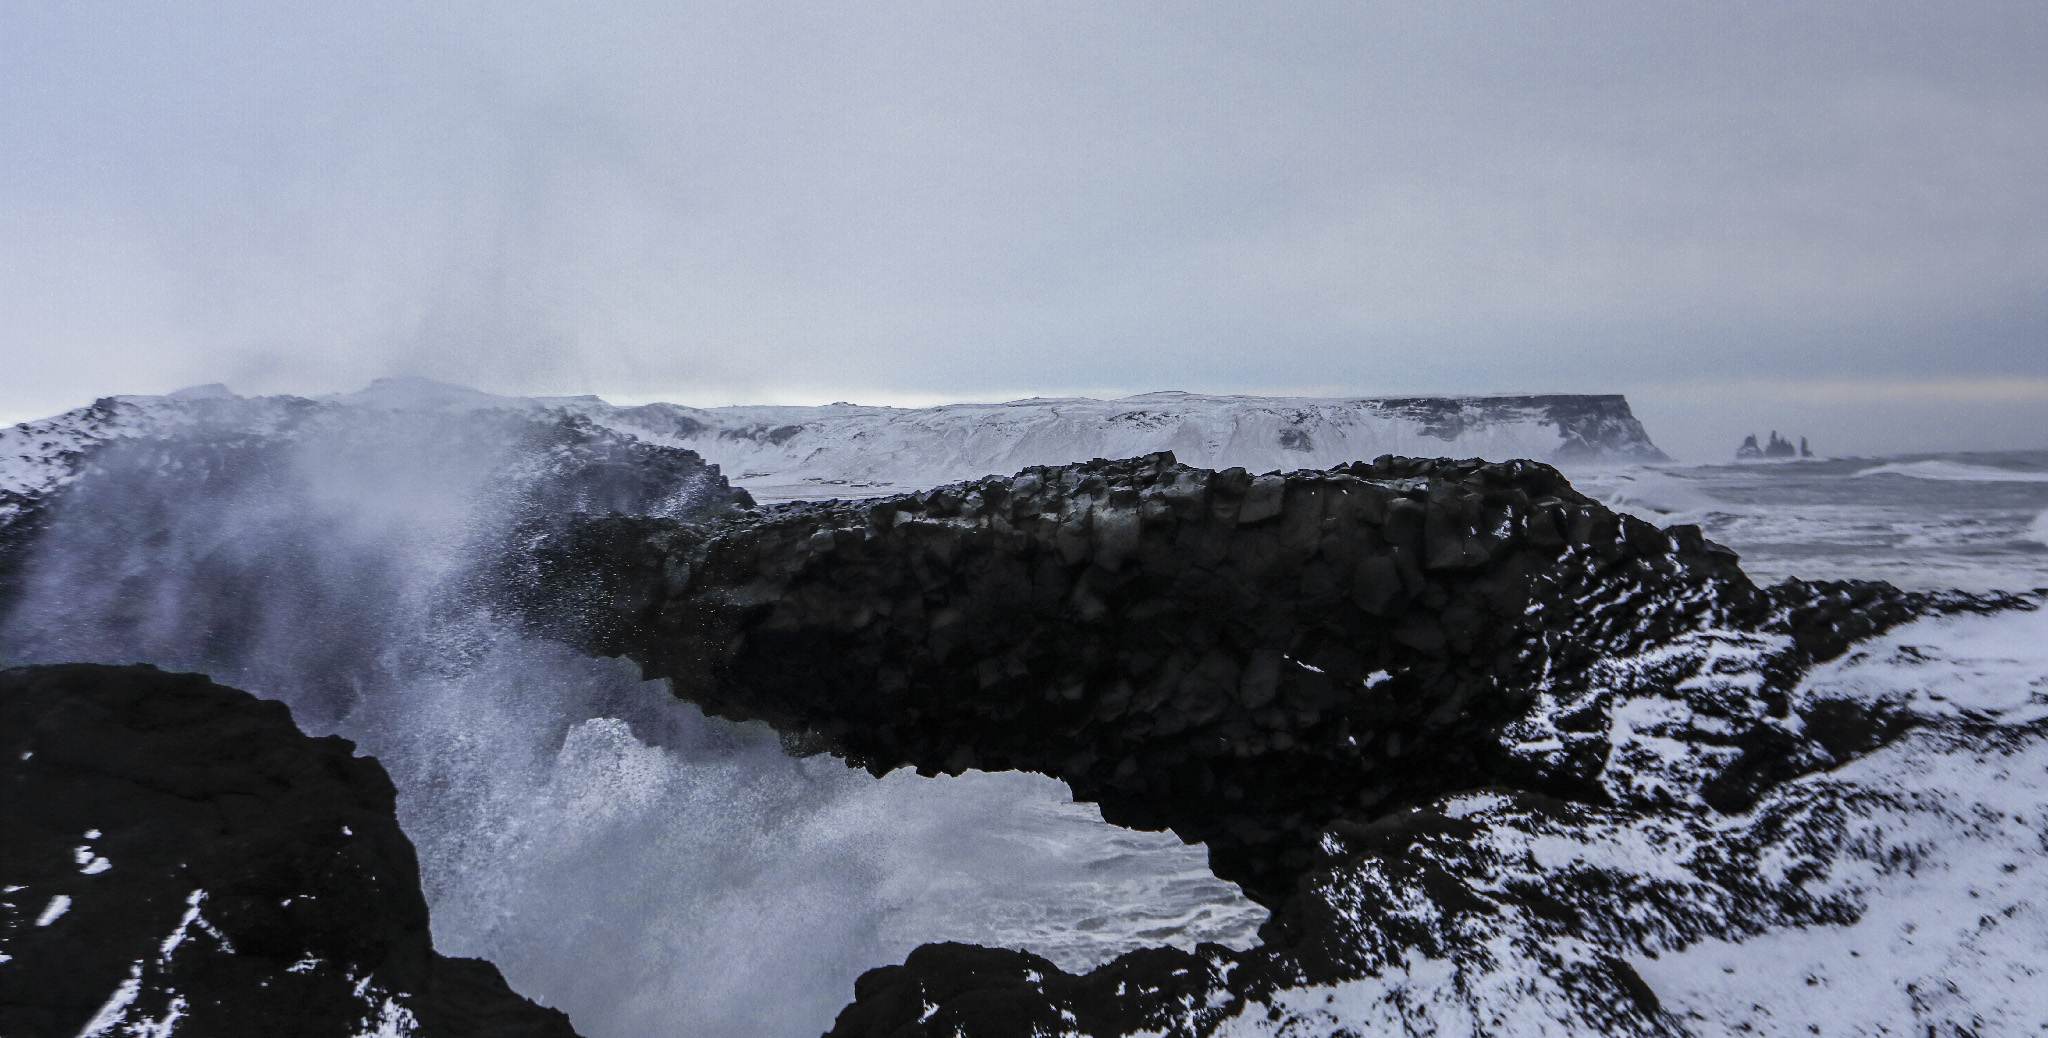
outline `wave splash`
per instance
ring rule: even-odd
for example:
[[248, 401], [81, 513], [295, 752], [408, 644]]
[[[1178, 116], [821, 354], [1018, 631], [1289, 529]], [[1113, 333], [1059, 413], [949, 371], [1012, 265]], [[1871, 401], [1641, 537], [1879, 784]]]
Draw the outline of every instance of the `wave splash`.
[[2038, 483], [2048, 482], [2048, 472], [2031, 471], [1937, 459], [1893, 462], [1858, 471], [1854, 475], [1858, 477], [1889, 475], [1948, 482], [2005, 482]]
[[2036, 516], [2020, 539], [2048, 548], [2048, 510]]
[[518, 517], [580, 510], [678, 514], [704, 504], [717, 490], [706, 471], [578, 423], [505, 414], [423, 415], [310, 406], [265, 436], [205, 422], [176, 438], [123, 441], [101, 449], [55, 507], [21, 567], [13, 603], [0, 623], [0, 650], [10, 662], [144, 662], [206, 674], [287, 703], [308, 731], [346, 735], [383, 762], [400, 790], [400, 819], [418, 846], [438, 943], [447, 953], [492, 958], [520, 992], [567, 1011], [587, 1036], [817, 1034], [851, 997], [853, 977], [924, 942], [952, 939], [1029, 948], [1078, 969], [1140, 946], [1213, 940], [1244, 946], [1265, 914], [1208, 873], [1202, 852], [1167, 835], [1118, 831], [1048, 778], [1016, 774], [875, 780], [830, 758], [791, 759], [767, 730], [708, 719], [614, 661], [592, 660], [514, 629], [480, 592], [482, 563], [498, 556]]

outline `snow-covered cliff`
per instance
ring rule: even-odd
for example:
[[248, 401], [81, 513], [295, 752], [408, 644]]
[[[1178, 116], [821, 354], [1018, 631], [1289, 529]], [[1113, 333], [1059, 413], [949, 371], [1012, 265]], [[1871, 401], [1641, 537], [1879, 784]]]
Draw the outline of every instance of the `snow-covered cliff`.
[[588, 397], [544, 401], [646, 438], [695, 450], [760, 497], [816, 496], [846, 486], [838, 497], [916, 489], [1030, 467], [1171, 451], [1185, 464], [1216, 469], [1241, 467], [1253, 472], [1323, 468], [1387, 454], [1428, 457], [1526, 458], [1556, 462], [1665, 460], [1621, 395], [1583, 395], [1358, 399], [1228, 396], [1159, 392], [1113, 400], [1039, 398], [992, 404], [956, 404], [918, 409], [860, 406], [687, 408], [663, 403], [622, 409]]
[[1666, 460], [1621, 395], [1582, 395], [1333, 399], [1151, 393], [1115, 400], [1038, 398], [993, 404], [955, 404], [916, 409], [853, 405], [696, 408], [664, 403], [619, 407], [594, 396], [543, 398], [507, 397], [421, 379], [380, 379], [361, 392], [311, 400], [289, 396], [242, 398], [218, 386], [197, 387], [166, 396], [114, 396], [59, 416], [0, 430], [0, 524], [16, 506], [8, 496], [43, 492], [68, 478], [83, 450], [103, 439], [167, 434], [203, 421], [258, 432], [294, 421], [312, 407], [337, 406], [414, 412], [559, 411], [655, 444], [688, 448], [720, 467], [733, 483], [762, 498], [873, 496], [1050, 465], [1172, 451], [1182, 463], [1213, 469], [1242, 467], [1254, 473], [1330, 467], [1385, 455], [1582, 462]]

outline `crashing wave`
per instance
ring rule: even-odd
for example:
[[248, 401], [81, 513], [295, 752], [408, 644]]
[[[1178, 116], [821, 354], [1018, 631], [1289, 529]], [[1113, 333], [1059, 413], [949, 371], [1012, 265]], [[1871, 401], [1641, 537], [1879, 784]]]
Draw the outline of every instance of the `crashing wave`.
[[860, 970], [934, 939], [1030, 946], [1077, 970], [1158, 942], [1247, 944], [1266, 912], [1205, 870], [1200, 851], [1163, 834], [1119, 831], [1048, 778], [1020, 774], [876, 780], [832, 761], [790, 759], [770, 731], [710, 720], [618, 666], [515, 631], [478, 581], [520, 526], [587, 514], [695, 515], [745, 500], [690, 452], [639, 442], [572, 414], [541, 408], [368, 408], [354, 401], [210, 398], [108, 401], [34, 427], [47, 464], [20, 483], [27, 506], [0, 528], [0, 653], [8, 662], [145, 661], [206, 674], [288, 704], [307, 731], [343, 734], [380, 759], [399, 788], [399, 817], [417, 846], [439, 946], [496, 962], [520, 992], [571, 1012], [581, 1033], [602, 1038], [662, 1033], [684, 1018], [701, 1034], [815, 1033], [830, 1023]]
[[1874, 466], [1854, 473], [1859, 477], [1872, 477], [1889, 475], [1948, 482], [2016, 482], [2031, 483], [2048, 482], [2048, 472], [2023, 470], [1986, 465], [1969, 464], [1949, 460], [1930, 459], [1926, 460], [1897, 462]]
[[[1041, 471], [1033, 509], [1000, 518], [1067, 558], [1058, 606], [1076, 617], [1198, 615], [1119, 576], [1145, 570], [1145, 515], [1211, 516], [1216, 536], [1186, 546], [1211, 619], [1272, 603], [1371, 603], [1373, 664], [1330, 639], [1278, 657], [1290, 681], [1336, 674], [1378, 697], [1498, 695], [1516, 711], [1477, 725], [1446, 721], [1451, 756], [1420, 753], [1433, 723], [1390, 711], [1362, 738], [1371, 783], [1326, 817], [1306, 809], [1322, 770], [1273, 789], [1290, 818], [1229, 817], [1217, 865], [1275, 908], [1258, 947], [1248, 937], [1263, 915], [1165, 835], [1110, 830], [1041, 775], [980, 773], [1005, 761], [969, 752], [973, 729], [905, 721], [848, 756], [960, 777], [868, 776], [793, 749], [846, 751], [850, 727], [727, 725], [669, 700], [667, 691], [530, 627], [535, 598], [501, 596], [504, 565], [603, 530], [674, 530], [658, 580], [600, 565], [611, 599], [556, 577], [543, 586], [585, 621], [667, 585], [728, 596], [725, 620], [777, 615], [785, 632], [854, 622], [841, 596], [894, 597], [886, 581], [804, 584], [806, 568], [843, 551], [904, 550], [886, 578], [937, 582], [895, 603], [919, 652], [941, 631], [966, 699], [1027, 684], [1036, 657], [954, 658], [1005, 630], [927, 603], [931, 594], [981, 595], [954, 553], [996, 527], [989, 491], [762, 511], [686, 447], [760, 469], [752, 482], [844, 497], [993, 471], [1042, 447], [1060, 463], [1193, 436], [1198, 467], [1315, 468], [1323, 450], [1432, 453], [1553, 454], [1557, 421], [1453, 426], [1424, 413], [1338, 435], [1345, 411], [1310, 414], [1298, 440], [1276, 401], [1025, 402], [896, 412], [884, 409], [708, 411], [508, 398], [396, 381], [326, 402], [204, 393], [111, 400], [0, 434], [0, 650], [11, 659], [146, 659], [210, 673], [288, 702], [310, 729], [345, 732], [384, 759], [420, 855], [440, 945], [496, 959], [519, 990], [569, 1010], [584, 1034], [795, 1033], [822, 1028], [851, 996], [837, 1033], [1354, 1034], [1675, 1034], [2027, 1030], [2048, 1022], [2026, 977], [2048, 937], [2040, 782], [2048, 665], [2026, 647], [2048, 643], [2034, 599], [1913, 596], [1871, 584], [1752, 586], [1694, 532], [1619, 518], [1530, 465], [1502, 476], [1399, 460], [1282, 480], [1211, 471], [1148, 514], [1149, 487]], [[1277, 710], [1267, 654], [1188, 660], [1189, 698], [1136, 709], [1115, 682], [1040, 688], [1048, 708], [1155, 724], [1124, 754], [1063, 755], [1042, 765], [1134, 825], [1178, 825], [1229, 792], [1195, 785], [1167, 813], [1146, 799], [1176, 791], [1144, 754], [1204, 725], [1239, 726], [1251, 762], [1296, 753], [1347, 707]], [[1520, 624], [1543, 645], [1544, 681], [1499, 652], [1455, 675], [1461, 646]], [[1357, 523], [1337, 541], [1290, 509], [1335, 489], [1386, 505], [1317, 516]], [[1525, 602], [1505, 575], [1555, 555], [1568, 574]], [[1681, 485], [1642, 477], [1624, 503], [1687, 506]], [[862, 470], [850, 444], [882, 445], [900, 470]], [[749, 665], [814, 665], [762, 639]], [[786, 725], [812, 709], [800, 698], [757, 715]], [[1275, 579], [1230, 582], [1247, 565]]]

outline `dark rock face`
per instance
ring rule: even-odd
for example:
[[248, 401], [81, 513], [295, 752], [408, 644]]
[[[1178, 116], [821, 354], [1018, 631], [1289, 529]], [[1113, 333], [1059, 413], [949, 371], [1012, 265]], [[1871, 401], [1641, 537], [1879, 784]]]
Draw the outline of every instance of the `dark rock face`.
[[[1390, 1028], [1525, 1000], [1566, 1033], [1683, 1034], [1615, 947], [1666, 948], [1772, 924], [1845, 921], [1855, 905], [1758, 866], [1840, 843], [1841, 805], [1771, 806], [1675, 869], [1656, 850], [1757, 805], [1767, 792], [1901, 737], [1914, 721], [1858, 702], [1793, 700], [1801, 675], [1862, 639], [1928, 612], [2028, 607], [2019, 601], [1911, 594], [1877, 583], [1752, 585], [1729, 552], [1688, 527], [1660, 530], [1587, 500], [1547, 465], [1395, 459], [1281, 476], [1195, 470], [1164, 456], [1048, 468], [879, 501], [788, 506], [701, 523], [611, 516], [541, 536], [522, 573], [526, 610], [597, 652], [629, 656], [714, 714], [768, 720], [799, 749], [828, 750], [875, 771], [1026, 768], [1059, 777], [1112, 821], [1207, 842], [1214, 870], [1275, 910], [1257, 949], [1135, 952], [1077, 978], [1028, 953], [943, 944], [866, 975], [833, 1035], [1202, 1034], [1249, 1012], [1286, 1034], [1328, 1033], [1385, 1010]], [[1441, 966], [1394, 1007], [1325, 1008], [1346, 982], [1403, 971], [1416, 961]], [[1531, 848], [1547, 837], [1582, 846], [1587, 832], [1613, 833], [1614, 863], [1543, 866]]]
[[[1826, 766], [1810, 740], [1783, 726], [1782, 690], [1811, 658], [1838, 650], [1834, 623], [1874, 625], [1868, 603], [1889, 600], [1910, 616], [1917, 600], [1878, 584], [1817, 597], [1806, 588], [1755, 589], [1727, 552], [1687, 526], [1662, 531], [1587, 500], [1547, 465], [1394, 459], [1286, 476], [1193, 470], [1163, 456], [1046, 469], [881, 501], [790, 506], [710, 524], [628, 517], [594, 519], [542, 540], [528, 573], [529, 607], [599, 654], [629, 656], [715, 715], [769, 721], [801, 748], [831, 751], [875, 772], [1026, 769], [1059, 777], [1118, 825], [1173, 831], [1210, 846], [1214, 870], [1271, 906], [1288, 897], [1332, 823], [1363, 823], [1455, 790], [1498, 785], [1593, 803], [1608, 803], [1598, 661], [1629, 657], [1706, 628], [1785, 630], [1793, 644], [1772, 654], [1771, 681], [1738, 731], [1707, 738], [1725, 750], [1699, 779], [1724, 804], [1742, 804], [1761, 784]], [[1692, 676], [1693, 659], [1645, 680], [1673, 686]], [[1538, 722], [1551, 732], [1519, 740], [1508, 729]]]
[[[1668, 946], [1789, 921], [1842, 922], [1856, 905], [1757, 868], [1846, 841], [1838, 803], [1786, 810], [1771, 791], [1913, 733], [1919, 718], [1857, 701], [1801, 701], [1790, 694], [1808, 667], [1893, 624], [1933, 611], [2007, 604], [1904, 594], [1883, 584], [1788, 584], [1760, 590], [1694, 528], [1656, 529], [1587, 500], [1545, 465], [1395, 459], [1286, 476], [1192, 470], [1165, 456], [1041, 469], [893, 499], [754, 510], [695, 456], [598, 436], [575, 420], [426, 419], [440, 446], [486, 441], [549, 467], [508, 476], [492, 511], [525, 524], [488, 530], [482, 554], [506, 553], [508, 569], [463, 591], [508, 602], [591, 652], [630, 656], [715, 714], [772, 722], [798, 751], [830, 751], [875, 771], [1027, 768], [1061, 778], [1114, 821], [1207, 842], [1215, 869], [1275, 910], [1260, 948], [1140, 951], [1078, 977], [1025, 953], [936, 944], [864, 977], [837, 1035], [1206, 1034], [1230, 1017], [1255, 1013], [1290, 1035], [1338, 1029], [1302, 992], [1433, 963], [1411, 997], [1450, 999], [1492, 983], [1554, 1003], [1565, 1033], [1661, 1034], [1682, 1031], [1615, 948]], [[358, 1029], [528, 1027], [489, 966], [432, 957], [404, 837], [360, 848], [319, 825], [290, 835], [293, 850], [370, 863], [305, 877], [298, 858], [271, 854], [287, 881], [244, 881], [224, 855], [255, 845], [238, 834], [149, 865], [161, 877], [128, 915], [139, 920], [66, 1005], [88, 1019], [135, 973], [123, 1023], [299, 1010]], [[80, 456], [81, 478], [0, 524], [0, 604], [7, 598], [7, 543], [34, 544], [49, 508], [129, 509], [119, 533], [85, 546], [182, 535], [150, 524], [194, 493], [230, 495], [288, 474], [295, 447], [253, 436], [140, 441]], [[87, 914], [90, 885], [148, 858], [140, 840], [117, 847], [114, 803], [148, 798], [124, 787], [99, 819], [54, 822], [8, 906], [10, 956]], [[1694, 837], [1696, 820], [1756, 810], [1754, 823], [1676, 868], [1643, 850], [1636, 863], [1540, 865], [1531, 846], [1611, 837], [1618, 856]], [[282, 890], [316, 881], [340, 885], [328, 902], [395, 900], [381, 917], [315, 918], [314, 937], [284, 937]], [[283, 579], [299, 557], [285, 551], [255, 565], [220, 555], [209, 586], [231, 590]], [[249, 597], [200, 595], [220, 638], [250, 630]], [[337, 624], [327, 640], [340, 697], [362, 637]], [[69, 586], [116, 585], [119, 548], [60, 553], [106, 569]], [[260, 993], [198, 1007], [194, 995], [217, 976]], [[242, 824], [295, 824], [313, 808], [290, 806]], [[272, 1014], [246, 1026], [259, 1034], [291, 1029]], [[389, 784], [372, 808], [388, 822]]]
[[394, 820], [394, 791], [382, 768], [341, 738], [309, 738], [298, 731], [285, 708], [188, 674], [76, 664], [0, 670], [0, 933], [0, 1032], [11, 1036], [94, 1034], [531, 1036], [574, 1038], [567, 1017], [516, 996], [487, 961], [443, 957], [432, 950], [414, 850]]
[[1737, 450], [1735, 456], [1738, 461], [1776, 459], [1787, 459], [1797, 457], [1813, 457], [1803, 436], [1796, 448], [1789, 439], [1781, 437], [1777, 430], [1771, 430], [1767, 444], [1760, 446], [1754, 434], [1748, 435]]
[[1670, 460], [1652, 442], [1622, 394], [1603, 395], [1549, 395], [1471, 398], [1397, 398], [1372, 401], [1384, 411], [1421, 421], [1427, 434], [1451, 441], [1469, 429], [1533, 414], [1543, 423], [1557, 427], [1564, 441], [1552, 455], [1553, 460], [1570, 461], [1600, 458], [1626, 458], [1645, 461]]
[[[1483, 793], [1463, 799], [1493, 802], [1474, 815], [1421, 808], [1364, 827], [1338, 826], [1257, 949], [1240, 952], [1214, 945], [1135, 952], [1076, 977], [1029, 953], [945, 943], [918, 948], [901, 964], [867, 972], [827, 1038], [1022, 1038], [1035, 1034], [1204, 1036], [1230, 1021], [1236, 1033], [1295, 1035], [1407, 1033], [1685, 1035], [1693, 1030], [1666, 1012], [1655, 992], [1616, 951], [1680, 947], [1701, 937], [1739, 935], [1769, 926], [1842, 923], [1854, 919], [1855, 905], [1811, 896], [1763, 878], [1762, 861], [1813, 835], [1795, 819], [1772, 817], [1758, 830], [1782, 829], [1777, 838], [1747, 833], [1729, 843], [1727, 858], [1701, 862], [1681, 880], [1665, 869], [1631, 870], [1627, 865], [1543, 867], [1529, 860], [1530, 845], [1544, 839], [1577, 844], [1586, 831], [1621, 825], [1625, 813], [1516, 793]], [[1407, 973], [1418, 982], [1373, 985], [1347, 1000], [1346, 983]], [[1681, 830], [1650, 829], [1667, 840]]]
[[1189, 1026], [1221, 1020], [1228, 1010], [1242, 1007], [1243, 999], [1229, 996], [1209, 1005], [1211, 993], [1226, 989], [1227, 977], [1242, 966], [1237, 953], [1208, 944], [1195, 953], [1163, 949], [1134, 952], [1079, 978], [1061, 971], [1049, 961], [1029, 953], [948, 942], [914, 949], [903, 965], [870, 970], [856, 983], [856, 1001], [842, 1013], [826, 1038], [865, 1038], [889, 1035], [973, 1035], [977, 1038], [1022, 1038], [1060, 1034], [1119, 1035], [1145, 1031], [1188, 1034]]

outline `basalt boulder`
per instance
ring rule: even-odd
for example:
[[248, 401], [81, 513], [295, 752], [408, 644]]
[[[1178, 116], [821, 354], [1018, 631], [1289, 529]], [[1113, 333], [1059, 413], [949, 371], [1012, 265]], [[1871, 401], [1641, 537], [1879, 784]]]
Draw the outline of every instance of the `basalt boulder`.
[[[1743, 689], [1732, 721], [1700, 736], [1711, 744], [1688, 781], [1738, 805], [1764, 784], [1825, 766], [1830, 758], [1786, 720], [1781, 690], [1810, 659], [1840, 651], [1847, 624], [1867, 628], [1921, 607], [1887, 585], [1756, 588], [1731, 553], [1684, 526], [1664, 530], [1600, 506], [1542, 463], [1394, 459], [1285, 474], [1195, 470], [1166, 455], [1045, 468], [886, 499], [748, 509], [708, 520], [599, 516], [536, 533], [509, 580], [526, 614], [595, 653], [630, 657], [714, 716], [768, 721], [799, 751], [830, 751], [874, 772], [1024, 769], [1059, 777], [1116, 823], [1207, 843], [1215, 872], [1270, 906], [1287, 900], [1333, 824], [1363, 825], [1456, 790], [1495, 786], [1598, 805], [1616, 800], [1604, 720], [1617, 675], [1598, 666], [1715, 630], [1744, 643], [1770, 675], [1763, 688]], [[1698, 652], [1640, 668], [1626, 680], [1675, 690], [1709, 663]]]
[[351, 1036], [365, 1034], [523, 1038], [575, 1038], [566, 1016], [517, 996], [489, 962], [435, 953], [413, 847], [394, 820], [394, 787], [379, 764], [339, 737], [309, 738], [296, 729], [285, 706], [191, 676], [149, 668], [69, 664], [0, 670], [0, 886], [0, 1032], [11, 1036], [146, 1034]]

